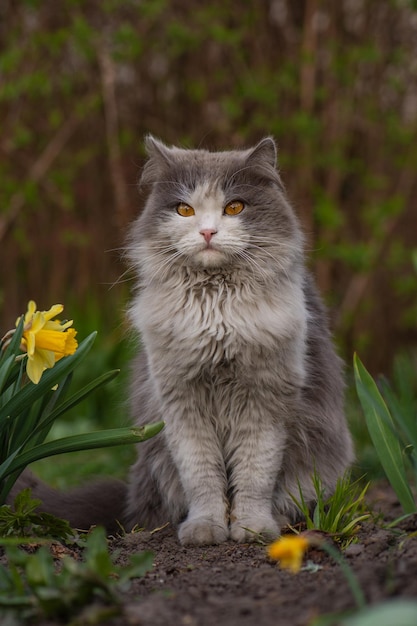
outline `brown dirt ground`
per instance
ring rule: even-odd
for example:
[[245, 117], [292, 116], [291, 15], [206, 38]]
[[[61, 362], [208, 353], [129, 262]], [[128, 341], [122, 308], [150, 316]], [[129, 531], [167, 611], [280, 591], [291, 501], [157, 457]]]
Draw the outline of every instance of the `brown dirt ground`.
[[[124, 616], [111, 623], [121, 626], [307, 626], [315, 616], [355, 607], [354, 599], [339, 566], [320, 550], [310, 550], [306, 558], [306, 564], [316, 564], [296, 575], [282, 570], [265, 556], [265, 547], [255, 544], [240, 545], [230, 542], [219, 546], [181, 547], [172, 528], [168, 527], [153, 533], [139, 533], [114, 541], [114, 547], [120, 549], [119, 561], [123, 562], [132, 551], [153, 550], [155, 557], [154, 569], [143, 578], [135, 581], [125, 599]], [[417, 598], [417, 536], [408, 536], [417, 532], [417, 515], [413, 515], [393, 529], [386, 529], [386, 523], [401, 516], [401, 510], [395, 497], [390, 490], [380, 488], [373, 491], [373, 509], [383, 512], [380, 518], [363, 524], [357, 535], [357, 542], [350, 544], [345, 553], [346, 559], [358, 578], [365, 593], [367, 602], [373, 604], [387, 598], [398, 597]]]
[[[90, 624], [107, 624], [111, 626], [308, 626], [316, 616], [356, 607], [355, 601], [340, 567], [325, 553], [312, 548], [305, 558], [305, 569], [296, 575], [279, 569], [278, 565], [268, 560], [264, 546], [257, 544], [237, 544], [230, 542], [218, 546], [184, 547], [179, 544], [174, 529], [168, 526], [154, 532], [140, 532], [112, 539], [110, 546], [120, 564], [126, 563], [130, 555], [149, 549], [154, 553], [154, 568], [143, 577], [133, 581], [128, 591], [124, 593], [122, 614], [105, 621], [103, 615], [90, 621], [85, 613], [75, 622], [78, 626]], [[400, 517], [402, 512], [394, 495], [385, 487], [373, 488], [370, 500], [372, 511], [381, 513], [362, 525], [355, 541], [345, 550], [345, 557], [360, 582], [369, 604], [377, 603], [384, 599], [398, 597], [417, 598], [417, 514], [409, 517], [393, 529], [386, 528], [389, 522]], [[41, 626], [56, 626], [59, 622], [44, 621], [35, 623]]]

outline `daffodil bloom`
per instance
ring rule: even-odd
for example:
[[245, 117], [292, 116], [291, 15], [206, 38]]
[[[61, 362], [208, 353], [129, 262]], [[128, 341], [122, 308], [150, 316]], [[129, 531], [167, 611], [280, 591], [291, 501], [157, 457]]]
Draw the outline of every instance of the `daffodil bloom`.
[[283, 569], [288, 569], [294, 573], [299, 572], [302, 563], [303, 557], [310, 543], [305, 536], [297, 535], [285, 535], [277, 540], [268, 547], [268, 555], [271, 559], [279, 561], [280, 565]]
[[[72, 320], [64, 323], [53, 319], [62, 312], [64, 307], [60, 304], [54, 305], [47, 311], [37, 311], [35, 301], [29, 301], [28, 309], [24, 317], [24, 326], [22, 338], [22, 348], [27, 354], [28, 358], [26, 370], [28, 376], [33, 383], [38, 384], [45, 369], [52, 368], [58, 360], [65, 356], [73, 354], [77, 348], [76, 332], [72, 327]], [[20, 317], [15, 324], [20, 322]]]

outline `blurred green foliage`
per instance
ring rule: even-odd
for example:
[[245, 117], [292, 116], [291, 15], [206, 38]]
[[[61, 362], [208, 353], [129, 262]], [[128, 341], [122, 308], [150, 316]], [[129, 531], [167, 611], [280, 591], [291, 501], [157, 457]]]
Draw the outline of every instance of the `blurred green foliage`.
[[417, 151], [417, 80], [414, 69], [417, 7], [410, 1], [378, 2], [290, 0], [248, 0], [237, 9], [231, 0], [210, 0], [197, 6], [189, 0], [110, 0], [96, 4], [71, 0], [15, 3], [3, 1], [0, 11], [0, 272], [0, 321], [8, 326], [30, 297], [48, 301], [68, 300], [68, 295], [87, 308], [99, 301], [106, 331], [111, 331], [128, 296], [124, 278], [109, 293], [109, 287], [125, 272], [120, 253], [128, 223], [134, 218], [140, 204], [135, 185], [143, 158], [142, 136], [149, 131], [171, 143], [222, 148], [245, 145], [268, 133], [277, 137], [283, 178], [304, 226], [315, 273], [332, 306], [335, 328], [342, 351], [348, 358], [358, 348], [371, 369], [388, 369], [396, 348], [417, 340], [416, 321], [417, 282], [412, 272], [411, 253], [417, 249], [415, 210]]
[[398, 383], [398, 391], [385, 381], [380, 381], [381, 392], [373, 378], [369, 374], [357, 355], [354, 354], [354, 367], [356, 387], [366, 421], [367, 427], [382, 466], [389, 481], [399, 500], [405, 514], [412, 514], [417, 512], [417, 504], [411, 486], [416, 483], [417, 475], [417, 437], [415, 381], [415, 376], [410, 376], [410, 364], [402, 359], [396, 362], [396, 370], [400, 372]]

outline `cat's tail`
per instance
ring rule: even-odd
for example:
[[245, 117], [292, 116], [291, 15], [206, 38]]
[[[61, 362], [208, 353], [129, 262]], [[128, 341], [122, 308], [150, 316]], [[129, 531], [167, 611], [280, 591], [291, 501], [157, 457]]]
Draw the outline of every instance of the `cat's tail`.
[[73, 528], [84, 530], [96, 525], [101, 525], [105, 527], [108, 534], [113, 534], [121, 531], [124, 526], [125, 512], [127, 497], [127, 486], [124, 482], [113, 479], [98, 480], [81, 487], [62, 492], [52, 488], [45, 484], [29, 470], [25, 469], [15, 483], [7, 499], [7, 504], [12, 504], [16, 496], [22, 489], [31, 488], [32, 492], [32, 497], [41, 500], [41, 505], [36, 510], [52, 514], [68, 521]]

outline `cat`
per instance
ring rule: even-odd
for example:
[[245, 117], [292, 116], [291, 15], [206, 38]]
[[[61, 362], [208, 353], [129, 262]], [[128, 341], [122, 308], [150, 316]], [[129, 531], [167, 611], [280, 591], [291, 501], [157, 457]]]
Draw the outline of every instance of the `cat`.
[[325, 310], [304, 262], [303, 239], [297, 218], [287, 199], [277, 168], [275, 142], [269, 136], [249, 150], [216, 152], [168, 147], [150, 135], [146, 140], [148, 158], [140, 182], [150, 190], [143, 212], [132, 227], [127, 254], [138, 275], [138, 289], [128, 312], [132, 325], [139, 333], [144, 347], [133, 364], [131, 395], [132, 413], [139, 424], [164, 419], [165, 427], [160, 435], [140, 446], [138, 458], [131, 470], [128, 493], [127, 523], [156, 526], [169, 520], [177, 526], [181, 544], [216, 544], [231, 539], [242, 543], [259, 535], [278, 537], [281, 524], [295, 517], [297, 509], [290, 495], [298, 496], [300, 488], [307, 503], [315, 500], [312, 477], [316, 471], [329, 493], [353, 459], [352, 442], [344, 416], [342, 364], [332, 345]]
[[276, 143], [269, 136], [250, 149], [220, 152], [169, 147], [151, 136], [146, 138], [147, 159], [140, 183], [150, 191], [143, 211], [131, 228], [126, 256], [137, 273], [137, 288], [128, 313], [133, 328], [139, 333], [143, 347], [133, 363], [130, 399], [132, 417], [138, 425], [164, 419], [165, 427], [161, 433], [138, 447], [138, 458], [131, 469], [128, 488], [119, 483], [97, 488], [103, 500], [96, 505], [92, 487], [64, 496], [32, 481], [33, 492], [44, 500], [44, 509], [66, 517], [78, 528], [103, 521], [112, 531], [116, 515], [127, 530], [136, 525], [152, 529], [169, 521], [177, 527], [181, 544], [219, 544], [229, 539], [239, 542], [252, 541], [259, 533], [270, 539], [279, 535], [281, 526], [298, 515], [291, 495], [298, 496], [301, 488], [306, 503], [313, 504], [316, 497], [311, 478], [316, 471], [329, 494], [353, 460], [353, 448], [343, 409], [344, 386], [342, 364], [333, 347], [324, 307], [304, 262], [303, 237], [295, 214], [289, 203], [277, 167]]

